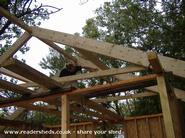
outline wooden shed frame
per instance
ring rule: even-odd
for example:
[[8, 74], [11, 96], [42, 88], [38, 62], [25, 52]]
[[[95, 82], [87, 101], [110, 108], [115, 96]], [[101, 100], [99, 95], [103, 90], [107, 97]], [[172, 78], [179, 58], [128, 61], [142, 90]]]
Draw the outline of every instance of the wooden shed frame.
[[[18, 108], [5, 122], [8, 120], [15, 120], [25, 109], [30, 110], [42, 111], [51, 114], [61, 115], [62, 117], [61, 126], [62, 130], [68, 130], [70, 122], [69, 123], [69, 118], [73, 118], [75, 116], [70, 116], [70, 111], [83, 112], [89, 116], [93, 116], [97, 118], [90, 121], [108, 121], [112, 123], [120, 123], [125, 118], [105, 108], [100, 103], [110, 101], [148, 96], [159, 95], [161, 101], [162, 111], [167, 138], [178, 138], [182, 137], [182, 129], [180, 119], [178, 113], [178, 100], [185, 100], [185, 91], [180, 89], [174, 88], [169, 84], [165, 76], [166, 72], [172, 72], [175, 77], [183, 79], [185, 78], [185, 62], [180, 60], [167, 57], [151, 52], [145, 52], [140, 50], [100, 41], [90, 39], [65, 33], [38, 27], [29, 26], [2, 8], [0, 6], [0, 15], [4, 16], [10, 21], [25, 30], [24, 34], [14, 42], [14, 43], [0, 58], [0, 71], [1, 73], [25, 82], [24, 84], [17, 85], [4, 80], [0, 80], [0, 88], [3, 89], [9, 90], [22, 95], [22, 98], [6, 99], [0, 102], [0, 108], [11, 106], [17, 106]], [[82, 66], [87, 66], [98, 69], [98, 71], [90, 73], [83, 74], [64, 77], [56, 77], [50, 78], [29, 66], [13, 58], [13, 56], [31, 37], [35, 37], [62, 54], [67, 58]], [[62, 89], [63, 83], [69, 83], [72, 81], [105, 76], [113, 76], [119, 80], [114, 83], [73, 90], [69, 89]], [[132, 63], [132, 65], [121, 69], [110, 69], [100, 61], [98, 55], [102, 55]], [[95, 97], [103, 94], [107, 94], [124, 91], [137, 89], [140, 88], [144, 88], [145, 92], [137, 94], [133, 94], [128, 96], [122, 96], [93, 99], [87, 99], [90, 97]], [[72, 47], [78, 51], [82, 55], [77, 58], [67, 53], [55, 43], [63, 44]], [[130, 73], [148, 69], [149, 66], [155, 73], [142, 76], [136, 76], [130, 75]], [[49, 103], [49, 105], [45, 107], [34, 106], [32, 103], [38, 101], [44, 101]], [[71, 105], [74, 101], [86, 106], [86, 111], [79, 106]], [[61, 104], [61, 112], [53, 106], [55, 104]], [[54, 99], [61, 96], [61, 103], [56, 103]], [[31, 90], [27, 87], [39, 87], [39, 90]], [[62, 88], [57, 90], [52, 89], [57, 87]], [[68, 134], [61, 137], [67, 138]], [[1, 118], [1, 126], [3, 122]], [[93, 109], [93, 111], [88, 109]]]

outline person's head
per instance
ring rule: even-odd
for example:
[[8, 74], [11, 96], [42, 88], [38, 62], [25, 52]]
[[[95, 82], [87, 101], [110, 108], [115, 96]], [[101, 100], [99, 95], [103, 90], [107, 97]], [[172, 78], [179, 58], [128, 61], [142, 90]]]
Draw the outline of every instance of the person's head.
[[74, 65], [70, 63], [71, 64], [67, 64], [66, 67], [69, 71], [73, 71], [75, 69], [75, 65]]

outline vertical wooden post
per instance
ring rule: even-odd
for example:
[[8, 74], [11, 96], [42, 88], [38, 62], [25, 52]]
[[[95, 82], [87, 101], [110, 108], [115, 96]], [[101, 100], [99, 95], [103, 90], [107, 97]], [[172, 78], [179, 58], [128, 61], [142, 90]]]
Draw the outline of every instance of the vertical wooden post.
[[166, 86], [165, 76], [161, 75], [157, 77], [157, 83], [160, 96], [161, 103], [162, 109], [163, 114], [164, 122], [166, 133], [167, 138], [180, 138], [182, 137], [180, 133], [180, 125], [178, 121], [176, 120], [179, 120], [177, 111], [176, 102], [176, 98], [173, 92], [174, 91], [171, 91], [169, 92]]
[[[69, 130], [69, 126], [70, 120], [68, 119], [70, 119], [69, 115], [70, 117], [69, 106], [69, 100], [67, 95], [63, 95], [61, 98], [61, 107], [62, 105], [61, 110], [61, 118], [62, 116], [61, 121], [61, 128], [62, 132], [68, 131]], [[63, 134], [62, 133], [61, 138], [69, 138], [69, 135], [65, 134]]]

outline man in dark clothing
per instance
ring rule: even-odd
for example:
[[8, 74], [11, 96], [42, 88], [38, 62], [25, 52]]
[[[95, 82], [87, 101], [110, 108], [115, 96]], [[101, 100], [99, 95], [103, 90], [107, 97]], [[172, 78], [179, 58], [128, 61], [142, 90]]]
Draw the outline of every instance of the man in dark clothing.
[[[86, 69], [91, 72], [93, 71], [97, 71], [97, 69], [83, 66], [84, 67], [80, 66], [79, 66], [75, 64], [68, 64], [67, 63], [66, 68], [62, 69], [60, 72], [59, 77], [64, 77], [68, 76], [75, 75], [77, 72], [82, 70], [82, 68]], [[75, 81], [68, 83], [68, 82], [63, 84], [63, 88], [66, 89], [70, 89], [68, 88], [72, 89], [76, 89], [77, 87], [77, 81]], [[56, 91], [62, 88], [58, 87], [55, 87], [57, 88], [53, 88], [52, 91]]]
[[72, 64], [69, 64], [65, 66], [67, 67], [62, 70], [61, 71], [59, 77], [69, 76], [74, 75], [79, 71], [81, 71], [82, 67], [80, 66], [76, 66]]

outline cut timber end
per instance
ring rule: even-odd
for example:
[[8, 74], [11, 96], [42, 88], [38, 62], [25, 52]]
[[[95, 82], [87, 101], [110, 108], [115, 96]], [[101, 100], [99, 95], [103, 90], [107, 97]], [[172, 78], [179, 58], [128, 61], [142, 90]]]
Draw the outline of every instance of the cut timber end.
[[150, 66], [152, 67], [152, 71], [153, 70], [157, 73], [163, 73], [163, 69], [160, 62], [156, 53], [152, 52], [148, 52], [147, 55], [148, 55], [148, 59], [150, 63]]
[[4, 62], [3, 67], [9, 70], [26, 78], [47, 88], [51, 89], [53, 88], [60, 87], [61, 85], [61, 84], [52, 79], [38, 71], [27, 65], [15, 59], [12, 59], [8, 60], [5, 64]]

